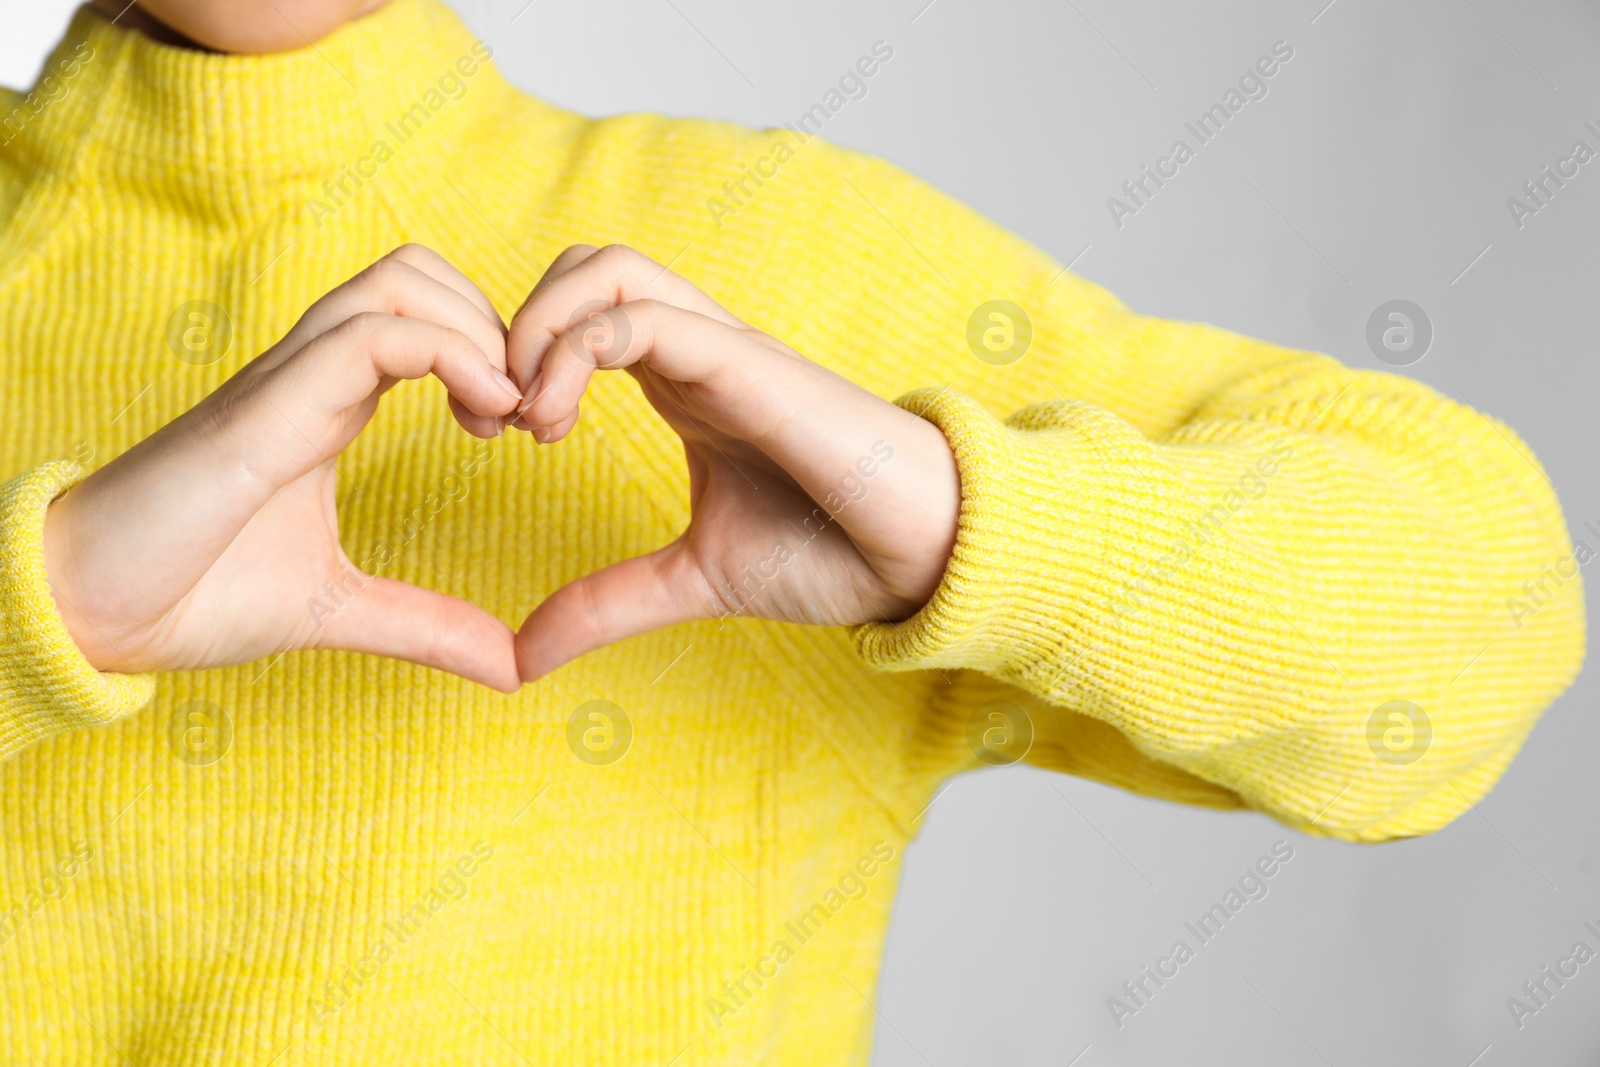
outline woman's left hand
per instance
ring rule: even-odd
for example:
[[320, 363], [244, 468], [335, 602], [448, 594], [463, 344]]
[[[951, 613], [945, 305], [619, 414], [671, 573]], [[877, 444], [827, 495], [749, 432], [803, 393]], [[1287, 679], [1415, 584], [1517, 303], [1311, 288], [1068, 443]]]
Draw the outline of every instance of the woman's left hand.
[[603, 568], [556, 590], [525, 620], [515, 640], [524, 681], [532, 681], [569, 660], [627, 637], [682, 622], [736, 615], [836, 626], [905, 618], [919, 610], [938, 586], [955, 541], [961, 494], [956, 462], [938, 427], [876, 396], [737, 319], [689, 282], [629, 247], [576, 245], [559, 255], [512, 321], [507, 346], [508, 373], [524, 388], [523, 415], [513, 423], [546, 444], [560, 440], [577, 422], [579, 404], [594, 370], [627, 369], [650, 402], [683, 440], [690, 479], [691, 520], [679, 538], [653, 552]]

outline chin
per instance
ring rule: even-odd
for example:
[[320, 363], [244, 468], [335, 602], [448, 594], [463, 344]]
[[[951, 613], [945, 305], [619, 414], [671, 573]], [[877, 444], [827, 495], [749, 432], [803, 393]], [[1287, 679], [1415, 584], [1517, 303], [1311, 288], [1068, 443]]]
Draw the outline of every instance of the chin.
[[324, 38], [350, 20], [382, 6], [386, 0], [142, 0], [138, 7], [168, 30], [199, 46], [219, 52], [247, 54], [271, 53], [304, 48]]

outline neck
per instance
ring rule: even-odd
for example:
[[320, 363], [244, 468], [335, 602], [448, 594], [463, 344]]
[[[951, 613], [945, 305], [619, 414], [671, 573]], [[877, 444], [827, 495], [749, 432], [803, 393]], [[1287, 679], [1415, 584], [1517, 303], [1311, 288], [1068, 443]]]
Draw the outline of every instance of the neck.
[[[76, 15], [45, 68], [46, 79], [34, 91], [10, 97], [15, 106], [0, 117], [0, 188], [8, 175], [52, 190], [49, 184], [117, 182], [159, 191], [168, 200], [209, 219], [242, 219], [309, 197], [326, 197], [360, 184], [367, 157], [403, 155], [403, 162], [384, 166], [393, 186], [410, 172], [464, 164], [442, 148], [455, 136], [450, 131], [491, 106], [486, 102], [513, 91], [492, 68], [489, 49], [439, 0], [391, 0], [372, 15], [350, 21], [315, 46], [263, 55], [222, 54], [164, 44], [86, 5]], [[336, 186], [333, 194], [319, 192], [326, 181]]]

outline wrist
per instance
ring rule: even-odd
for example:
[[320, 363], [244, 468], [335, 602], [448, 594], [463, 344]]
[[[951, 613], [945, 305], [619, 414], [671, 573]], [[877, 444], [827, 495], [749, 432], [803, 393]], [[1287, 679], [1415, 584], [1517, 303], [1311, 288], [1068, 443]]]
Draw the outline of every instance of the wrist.
[[148, 703], [154, 691], [154, 679], [115, 666], [109, 674], [87, 660], [70, 635], [53, 599], [43, 553], [45, 520], [51, 504], [84, 476], [81, 467], [69, 461], [54, 461], [31, 468], [0, 485], [0, 620], [0, 700], [8, 717], [22, 716], [22, 734], [8, 732], [7, 737], [38, 738], [70, 728], [105, 725]]
[[925, 606], [942, 582], [958, 539], [961, 508], [961, 480], [957, 459], [943, 429], [929, 421], [918, 419], [915, 423], [919, 461], [919, 505], [921, 512], [917, 517], [918, 542], [913, 558], [919, 564], [916, 579], [910, 583], [906, 597], [908, 605], [901, 618], [909, 617]]
[[72, 491], [69, 489], [47, 506], [43, 523], [43, 562], [45, 574], [54, 603], [69, 637], [96, 670], [106, 670], [106, 652], [111, 651], [80, 607], [85, 604], [85, 598], [79, 590], [77, 582], [78, 575], [72, 551]]

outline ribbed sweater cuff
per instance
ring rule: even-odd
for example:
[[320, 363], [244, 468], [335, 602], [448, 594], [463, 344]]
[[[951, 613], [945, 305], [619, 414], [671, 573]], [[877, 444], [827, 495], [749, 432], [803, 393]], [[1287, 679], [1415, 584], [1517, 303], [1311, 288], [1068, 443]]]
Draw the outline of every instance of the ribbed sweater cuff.
[[[867, 624], [856, 631], [858, 653], [868, 662], [882, 669], [969, 668], [1013, 679], [1043, 673], [1057, 659], [1081, 612], [1069, 592], [1097, 555], [1100, 533], [1089, 486], [1097, 447], [1070, 414], [1043, 433], [1002, 423], [972, 398], [948, 388], [916, 390], [895, 402], [940, 427], [952, 447], [961, 479], [961, 503], [957, 539], [943, 579], [925, 607], [904, 622]], [[1072, 437], [1074, 447], [1062, 448], [1061, 434]]]
[[0, 754], [14, 752], [52, 734], [75, 728], [106, 725], [145, 705], [155, 692], [153, 676], [108, 674], [95, 669], [74, 643], [56, 606], [46, 574], [43, 545], [44, 518], [51, 502], [85, 475], [76, 463], [61, 461], [37, 466], [0, 485]]

